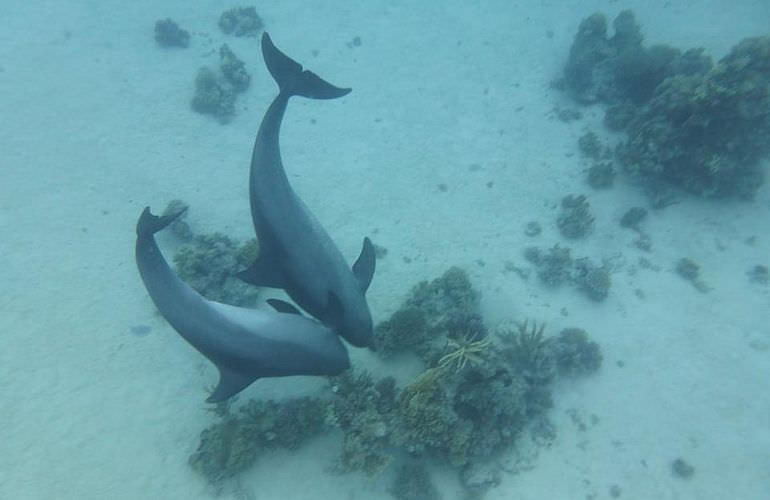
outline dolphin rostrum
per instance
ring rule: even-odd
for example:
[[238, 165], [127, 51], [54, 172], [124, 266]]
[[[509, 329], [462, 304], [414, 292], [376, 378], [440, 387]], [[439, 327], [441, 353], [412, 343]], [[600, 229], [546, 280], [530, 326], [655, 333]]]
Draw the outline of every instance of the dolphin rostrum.
[[[217, 366], [220, 374], [219, 383], [207, 401], [220, 402], [238, 393], [260, 377], [275, 377], [297, 375], [338, 375], [350, 366], [347, 350], [335, 332], [313, 319], [289, 312], [277, 312], [242, 308], [207, 300], [179, 278], [166, 262], [153, 235], [164, 228], [183, 212], [159, 217], [151, 214], [148, 206], [142, 213], [137, 223], [136, 260], [140, 274], [150, 296], [162, 315], [186, 341]], [[274, 306], [288, 311], [288, 306], [275, 302]]]
[[259, 244], [259, 257], [249, 268], [238, 275], [241, 279], [254, 285], [281, 288], [304, 310], [333, 329], [355, 347], [372, 347], [373, 335], [372, 320], [365, 294], [375, 270], [374, 247], [369, 239], [365, 237], [361, 253], [351, 270], [331, 238], [291, 187], [283, 167], [279, 144], [280, 127], [290, 97], [296, 95], [316, 99], [331, 99], [347, 95], [351, 89], [335, 87], [301, 66], [276, 48], [267, 33], [263, 33], [261, 45], [267, 68], [279, 86], [279, 93], [272, 102], [264, 116], [255, 140], [250, 171], [250, 200], [252, 217]]

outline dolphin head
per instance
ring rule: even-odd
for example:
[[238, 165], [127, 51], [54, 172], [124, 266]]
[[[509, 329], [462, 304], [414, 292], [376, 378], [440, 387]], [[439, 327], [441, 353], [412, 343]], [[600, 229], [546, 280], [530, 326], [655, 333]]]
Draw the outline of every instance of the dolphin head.
[[329, 297], [329, 313], [326, 319], [327, 324], [332, 325], [338, 334], [355, 347], [374, 347], [373, 322], [371, 314], [363, 294], [359, 293], [348, 296], [346, 302], [347, 308], [343, 307], [342, 302], [332, 293]]

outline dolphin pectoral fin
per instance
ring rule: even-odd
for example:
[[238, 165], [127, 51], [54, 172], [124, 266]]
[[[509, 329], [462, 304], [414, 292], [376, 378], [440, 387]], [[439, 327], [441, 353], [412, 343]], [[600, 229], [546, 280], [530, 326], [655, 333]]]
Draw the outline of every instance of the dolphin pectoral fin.
[[272, 298], [265, 301], [278, 312], [283, 313], [295, 314], [301, 316], [302, 314], [299, 309], [292, 304], [288, 302], [278, 299]]
[[217, 366], [220, 373], [220, 379], [218, 385], [212, 393], [205, 401], [209, 403], [216, 403], [221, 402], [237, 394], [259, 378], [260, 377], [243, 375], [230, 370], [221, 366]]
[[363, 246], [359, 256], [352, 268], [353, 273], [359, 282], [363, 294], [366, 293], [375, 272], [376, 258], [374, 246], [369, 238], [365, 237], [363, 242]]
[[327, 82], [311, 71], [303, 69], [301, 65], [279, 50], [273, 43], [266, 31], [262, 37], [261, 45], [264, 59], [269, 71], [279, 86], [281, 93], [306, 97], [316, 99], [331, 99], [341, 97], [349, 93], [352, 89], [337, 87]]
[[257, 286], [263, 286], [273, 288], [285, 288], [285, 281], [281, 272], [279, 266], [270, 266], [265, 258], [262, 257], [257, 259], [254, 263], [245, 270], [236, 273], [236, 277], [245, 282]]

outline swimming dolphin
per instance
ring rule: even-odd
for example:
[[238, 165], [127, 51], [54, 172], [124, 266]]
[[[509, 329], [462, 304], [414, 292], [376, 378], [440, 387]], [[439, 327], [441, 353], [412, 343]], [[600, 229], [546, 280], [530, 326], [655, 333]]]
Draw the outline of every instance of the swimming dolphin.
[[[207, 300], [180, 279], [168, 265], [156, 243], [154, 234], [164, 228], [183, 212], [159, 217], [152, 214], [147, 206], [137, 222], [136, 260], [140, 274], [150, 296], [162, 315], [186, 341], [217, 366], [221, 380], [206, 402], [220, 402], [238, 393], [259, 378], [298, 375], [337, 375], [350, 366], [347, 350], [335, 332], [317, 321], [303, 316], [285, 306], [286, 313], [242, 308]], [[280, 307], [281, 303], [276, 301], [273, 307]]]
[[347, 95], [351, 89], [334, 87], [278, 50], [273, 44], [268, 34], [264, 32], [261, 44], [266, 65], [279, 87], [279, 93], [272, 102], [264, 116], [255, 140], [250, 171], [250, 200], [252, 217], [259, 244], [259, 257], [248, 269], [238, 274], [241, 279], [254, 285], [281, 288], [303, 309], [331, 328], [356, 347], [372, 347], [373, 335], [372, 320], [365, 295], [375, 270], [374, 247], [369, 239], [365, 238], [360, 256], [351, 269], [330, 237], [289, 184], [281, 159], [279, 140], [280, 126], [290, 97], [297, 95], [315, 99], [331, 99]]

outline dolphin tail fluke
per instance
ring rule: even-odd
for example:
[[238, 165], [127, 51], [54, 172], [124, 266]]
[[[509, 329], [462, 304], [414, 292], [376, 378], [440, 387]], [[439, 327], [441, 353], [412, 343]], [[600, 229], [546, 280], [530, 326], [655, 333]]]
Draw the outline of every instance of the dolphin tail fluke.
[[158, 232], [166, 227], [184, 213], [187, 209], [186, 207], [178, 212], [174, 214], [159, 216], [152, 214], [149, 207], [145, 207], [138, 221], [136, 231], [138, 236], [150, 236]]
[[337, 87], [327, 82], [314, 73], [308, 70], [303, 70], [302, 66], [275, 47], [269, 35], [265, 32], [262, 37], [261, 46], [266, 65], [271, 74], [278, 84], [281, 93], [291, 96], [296, 95], [316, 99], [331, 99], [341, 97], [349, 93], [352, 89]]

